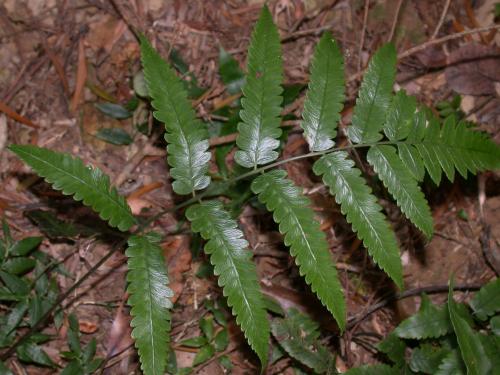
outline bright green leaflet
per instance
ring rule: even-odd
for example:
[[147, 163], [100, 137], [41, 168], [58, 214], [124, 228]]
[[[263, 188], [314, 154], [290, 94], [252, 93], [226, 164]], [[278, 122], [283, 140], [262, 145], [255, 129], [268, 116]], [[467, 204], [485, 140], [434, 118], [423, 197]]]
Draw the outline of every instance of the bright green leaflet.
[[169, 311], [172, 307], [171, 298], [173, 293], [167, 286], [169, 282], [161, 247], [159, 246], [160, 238], [158, 234], [153, 232], [140, 236], [131, 236], [128, 241], [129, 246], [125, 253], [128, 258], [128, 272], [127, 277], [129, 298], [128, 302], [131, 307], [131, 314], [133, 318], [131, 322], [133, 338], [140, 357], [142, 371], [146, 375], [160, 375], [164, 374], [169, 348], [170, 315]]
[[242, 108], [240, 115], [242, 121], [238, 126], [239, 133], [236, 142], [239, 148], [234, 157], [236, 162], [243, 167], [255, 168], [259, 165], [266, 164], [278, 158], [279, 154], [276, 150], [280, 144], [278, 138], [282, 132], [280, 128], [280, 117], [282, 98], [282, 81], [283, 73], [280, 41], [278, 31], [272, 20], [272, 16], [268, 8], [264, 6], [253, 32], [248, 52], [248, 58], [246, 82], [243, 88]]
[[426, 127], [425, 122], [421, 121], [417, 124], [420, 128], [415, 130], [415, 136], [408, 140], [407, 144], [415, 146], [408, 149], [412, 158], [422, 160], [433, 181], [438, 185], [441, 180], [441, 171], [443, 170], [450, 181], [454, 181], [454, 174], [455, 168], [463, 177], [467, 177], [467, 171], [474, 174], [480, 171], [488, 169], [496, 169], [500, 167], [500, 148], [484, 133], [467, 128], [464, 123], [457, 123], [453, 115], [447, 118], [442, 129], [437, 119], [431, 116]]
[[187, 98], [187, 94], [182, 83], [168, 63], [163, 60], [144, 37], [141, 37], [141, 55], [145, 78], [149, 93], [152, 98], [152, 104], [155, 109], [154, 117], [165, 124], [165, 139], [168, 145], [167, 150], [168, 155], [167, 160], [171, 168], [170, 173], [174, 180], [172, 187], [177, 194], [192, 194], [197, 190], [205, 189], [210, 184], [210, 178], [207, 174], [211, 155], [208, 151], [209, 144], [207, 138], [208, 134], [203, 124], [196, 118], [196, 114]]
[[210, 255], [210, 260], [214, 267], [214, 272], [218, 277], [218, 282], [221, 286], [238, 324], [242, 329], [250, 345], [260, 358], [263, 367], [267, 365], [268, 347], [270, 329], [259, 284], [255, 266], [251, 259], [251, 253], [248, 249], [248, 243], [243, 237], [242, 231], [238, 228], [236, 223], [224, 209], [221, 202], [216, 201], [208, 201], [189, 207], [186, 212], [186, 216], [191, 222], [192, 230], [201, 234], [204, 239], [208, 240], [205, 246], [206, 253]]
[[450, 319], [457, 338], [463, 360], [467, 368], [467, 374], [472, 375], [485, 375], [490, 373], [491, 367], [491, 363], [489, 359], [486, 355], [485, 350], [477, 333], [473, 331], [466, 319], [462, 317], [457, 304], [453, 299], [453, 284], [451, 281], [448, 296], [448, 307]]
[[325, 235], [320, 229], [319, 223], [314, 219], [314, 213], [310, 207], [310, 202], [294, 184], [286, 178], [286, 172], [282, 170], [274, 170], [257, 177], [252, 183], [251, 188], [254, 193], [258, 195], [259, 200], [266, 205], [268, 210], [273, 212], [274, 221], [279, 224], [279, 230], [284, 236], [285, 245], [290, 247], [291, 253], [295, 258], [301, 274], [321, 301], [334, 316], [342, 331], [345, 327], [345, 303], [341, 287]]
[[411, 220], [419, 229], [423, 231], [428, 238], [432, 237], [433, 231], [433, 220], [431, 212], [426, 199], [419, 186], [414, 178], [397, 155], [396, 150], [393, 146], [384, 145], [370, 147], [367, 156], [368, 161], [391, 194], [396, 200], [398, 205], [407, 218]]
[[135, 224], [135, 220], [128, 205], [123, 197], [119, 195], [115, 188], [111, 188], [109, 177], [99, 169], [85, 166], [80, 158], [75, 158], [68, 154], [52, 151], [47, 149], [29, 145], [12, 145], [8, 148], [32, 168], [39, 175], [45, 178], [47, 182], [51, 183], [54, 189], [59, 190], [66, 195], [73, 195], [73, 199], [93, 208], [99, 214], [102, 219], [107, 220], [110, 225], [119, 229], [125, 231]]
[[336, 135], [337, 124], [340, 119], [340, 111], [342, 110], [344, 98], [344, 77], [343, 60], [342, 55], [338, 46], [332, 38], [330, 32], [324, 33], [315, 50], [310, 70], [311, 70], [309, 87], [304, 104], [304, 109], [302, 114], [303, 120], [300, 125], [304, 130], [304, 135], [309, 145], [310, 151], [323, 151], [331, 148], [336, 144], [333, 140]]
[[322, 177], [323, 181], [330, 189], [331, 194], [335, 196], [336, 202], [340, 204], [342, 213], [346, 216], [354, 231], [362, 241], [375, 261], [395, 282], [399, 287], [403, 287], [402, 268], [398, 245], [394, 234], [381, 211], [382, 209], [363, 178], [362, 179], [360, 170], [354, 167], [354, 162], [349, 159], [347, 152], [335, 152], [322, 157], [312, 166], [315, 174]]
[[352, 125], [347, 128], [347, 133], [350, 140], [354, 143], [366, 143], [375, 142], [381, 139], [380, 129], [382, 130], [386, 117], [387, 111], [390, 105], [392, 97], [392, 87], [395, 81], [396, 67], [396, 51], [394, 45], [390, 44], [386, 44], [377, 51], [371, 60], [364, 76], [359, 92], [353, 114]]

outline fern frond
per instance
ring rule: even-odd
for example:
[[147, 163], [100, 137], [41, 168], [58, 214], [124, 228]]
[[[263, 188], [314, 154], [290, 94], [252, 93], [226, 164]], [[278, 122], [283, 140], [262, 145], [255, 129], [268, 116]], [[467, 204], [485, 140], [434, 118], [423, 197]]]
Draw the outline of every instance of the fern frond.
[[73, 195], [73, 199], [93, 208], [99, 214], [102, 219], [107, 220], [110, 225], [126, 232], [136, 222], [127, 203], [123, 197], [119, 195], [115, 188], [111, 188], [109, 177], [99, 169], [85, 166], [81, 159], [74, 158], [70, 155], [30, 145], [12, 145], [8, 148], [26, 163], [39, 175], [52, 185], [54, 189], [59, 190], [66, 195]]
[[278, 138], [282, 132], [280, 128], [280, 117], [282, 98], [282, 89], [281, 85], [283, 73], [280, 40], [278, 31], [272, 20], [272, 16], [268, 8], [264, 6], [258, 21], [253, 31], [248, 53], [248, 58], [246, 82], [243, 88], [243, 97], [241, 101], [242, 108], [240, 115], [242, 121], [238, 126], [239, 133], [236, 143], [240, 150], [235, 153], [235, 161], [243, 167], [254, 168], [258, 165], [266, 164], [278, 158], [278, 152], [274, 151], [280, 146]]
[[389, 139], [395, 141], [406, 138], [410, 132], [412, 123], [415, 116], [416, 106], [416, 99], [412, 96], [408, 96], [404, 90], [401, 90], [397, 92], [392, 101], [388, 111], [386, 121], [383, 128], [384, 132]]
[[252, 182], [251, 189], [273, 214], [274, 221], [279, 224], [279, 230], [284, 236], [285, 245], [290, 247], [291, 254], [295, 257], [300, 273], [318, 296], [321, 301], [334, 316], [342, 331], [345, 327], [345, 303], [341, 287], [334, 264], [331, 258], [329, 247], [324, 234], [319, 228], [319, 224], [314, 218], [314, 212], [309, 208], [310, 202], [292, 182], [286, 178], [286, 172], [282, 170], [273, 170], [258, 177]]
[[209, 146], [208, 139], [208, 134], [202, 123], [197, 119], [182, 83], [168, 63], [164, 61], [144, 37], [141, 37], [141, 57], [149, 93], [152, 98], [152, 104], [155, 109], [154, 117], [165, 124], [168, 157], [167, 161], [171, 168], [170, 173], [174, 180], [172, 187], [177, 194], [191, 194], [208, 186], [211, 178], [207, 175], [211, 154], [207, 151]]
[[390, 44], [386, 44], [378, 50], [370, 61], [362, 82], [354, 110], [352, 121], [352, 125], [347, 128], [347, 133], [350, 140], [354, 143], [370, 143], [380, 140], [382, 136], [379, 132], [383, 127], [386, 117], [386, 113], [391, 102], [392, 94], [392, 88], [394, 83], [396, 72], [396, 51], [394, 45]]
[[270, 329], [265, 310], [263, 297], [260, 291], [255, 265], [251, 260], [251, 252], [247, 250], [248, 244], [237, 224], [224, 209], [221, 203], [217, 201], [210, 201], [190, 206], [186, 212], [186, 216], [191, 222], [192, 230], [201, 234], [204, 239], [208, 240], [205, 246], [205, 250], [210, 256], [210, 260], [214, 267], [214, 272], [218, 277], [218, 284], [223, 287], [223, 293], [227, 297], [228, 305], [232, 307], [233, 314], [236, 315], [236, 322], [242, 329], [252, 349], [256, 352], [264, 368], [267, 362]]
[[129, 246], [125, 253], [128, 258], [128, 272], [127, 277], [129, 298], [128, 303], [131, 307], [131, 314], [133, 318], [131, 322], [133, 338], [140, 357], [142, 371], [146, 375], [163, 375], [167, 361], [170, 325], [170, 315], [169, 310], [172, 306], [170, 299], [174, 294], [167, 286], [169, 282], [162, 250], [159, 244], [161, 237], [156, 233], [152, 232], [141, 236], [131, 236], [128, 241]]
[[426, 199], [416, 181], [400, 159], [398, 158], [395, 147], [387, 145], [371, 146], [367, 154], [367, 160], [373, 167], [375, 171], [396, 201], [401, 210], [409, 220], [413, 222], [428, 238], [432, 237], [433, 231], [433, 220], [431, 212]]
[[405, 151], [408, 155], [407, 159], [422, 160], [425, 167], [433, 181], [438, 185], [441, 180], [442, 170], [452, 182], [454, 178], [455, 168], [463, 177], [467, 177], [467, 170], [473, 174], [486, 169], [496, 169], [500, 167], [500, 147], [493, 142], [486, 134], [470, 129], [463, 122], [456, 123], [455, 117], [451, 116], [446, 119], [442, 128], [436, 118], [430, 117], [426, 127], [423, 121], [417, 122], [416, 127], [406, 140], [401, 142], [399, 146], [400, 151], [402, 145], [407, 144]]
[[324, 156], [314, 163], [313, 170], [315, 174], [322, 177], [323, 181], [330, 189], [331, 194], [335, 196], [336, 202], [340, 204], [342, 213], [346, 216], [347, 220], [352, 226], [353, 230], [363, 242], [376, 263], [392, 278], [399, 287], [403, 288], [402, 268], [397, 241], [395, 236], [381, 211], [382, 209], [361, 175], [359, 169], [355, 168], [353, 161], [349, 159], [347, 152], [335, 152]]
[[337, 124], [340, 119], [340, 111], [342, 110], [344, 98], [344, 71], [342, 55], [338, 46], [329, 32], [325, 32], [316, 47], [311, 66], [311, 70], [309, 86], [304, 105], [301, 126], [304, 130], [304, 135], [309, 145], [310, 151], [323, 151], [331, 148], [336, 144], [333, 140], [336, 135]]

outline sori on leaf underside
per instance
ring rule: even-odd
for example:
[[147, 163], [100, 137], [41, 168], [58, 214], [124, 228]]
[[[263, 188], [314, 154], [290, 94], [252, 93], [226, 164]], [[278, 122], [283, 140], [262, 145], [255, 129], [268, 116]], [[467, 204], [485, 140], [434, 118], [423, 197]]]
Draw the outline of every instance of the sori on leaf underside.
[[[327, 31], [315, 48], [310, 70], [310, 78], [300, 125], [311, 152], [305, 156], [317, 157], [312, 169], [324, 182], [373, 259], [399, 287], [403, 287], [402, 268], [397, 239], [377, 199], [348, 151], [356, 148], [366, 148], [368, 162], [408, 219], [430, 239], [433, 232], [431, 211], [419, 185], [427, 171], [433, 181], [439, 185], [443, 171], [450, 181], [454, 179], [456, 169], [462, 176], [500, 167], [500, 149], [487, 136], [448, 116], [443, 125], [426, 109], [418, 106], [414, 98], [401, 91], [393, 94], [396, 66], [396, 50], [390, 43], [381, 47], [372, 58], [363, 77], [351, 123], [346, 130], [348, 146], [334, 147], [344, 98], [344, 72], [341, 50]], [[285, 161], [275, 162], [279, 155], [283, 70], [279, 34], [268, 9], [264, 7], [251, 36], [236, 144], [235, 162], [250, 171], [226, 182], [256, 177], [251, 183], [251, 190], [272, 214], [302, 275], [343, 331], [346, 325], [346, 309], [342, 289], [328, 243], [308, 199], [281, 169], [270, 169]], [[196, 193], [210, 186], [209, 165], [211, 156], [206, 128], [196, 115], [187, 97], [187, 93], [172, 67], [154, 50], [145, 37], [141, 37], [141, 55], [145, 79], [156, 119], [165, 124], [165, 137], [173, 189], [178, 195], [191, 195], [186, 215], [194, 232], [199, 232], [206, 241], [205, 248], [228, 303], [249, 344], [265, 367], [268, 360], [270, 327], [256, 271], [247, 242], [237, 224], [219, 200], [202, 200], [204, 192]], [[172, 291], [167, 286], [168, 280], [157, 233], [133, 233], [128, 242], [129, 272], [128, 277], [134, 339], [145, 374], [162, 374], [166, 364]], [[109, 183], [109, 178], [96, 168], [86, 167], [78, 158], [33, 146], [13, 145], [9, 148], [57, 189], [90, 206], [112, 225], [123, 231], [129, 230], [136, 222], [126, 202]]]

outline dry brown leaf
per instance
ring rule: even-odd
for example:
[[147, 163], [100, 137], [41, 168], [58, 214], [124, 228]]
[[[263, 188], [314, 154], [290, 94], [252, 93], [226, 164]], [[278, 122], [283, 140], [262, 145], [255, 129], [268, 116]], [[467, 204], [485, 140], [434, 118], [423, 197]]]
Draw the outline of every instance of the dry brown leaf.
[[500, 49], [493, 47], [476, 44], [467, 44], [451, 53], [448, 58], [448, 66], [445, 70], [445, 76], [449, 86], [455, 91], [460, 94], [475, 95], [496, 95], [495, 84], [500, 82]]
[[75, 112], [77, 108], [80, 103], [83, 93], [83, 91], [87, 77], [87, 68], [86, 63], [84, 43], [84, 39], [83, 38], [79, 40], [78, 53], [78, 63], [76, 77], [76, 81], [75, 88], [71, 104], [71, 111]]

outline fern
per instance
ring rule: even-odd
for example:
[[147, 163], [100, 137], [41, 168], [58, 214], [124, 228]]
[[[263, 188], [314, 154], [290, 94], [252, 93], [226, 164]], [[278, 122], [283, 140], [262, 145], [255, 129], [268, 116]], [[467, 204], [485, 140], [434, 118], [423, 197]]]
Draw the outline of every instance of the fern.
[[304, 135], [309, 145], [310, 151], [323, 151], [331, 148], [336, 144], [333, 140], [336, 135], [336, 128], [339, 120], [344, 98], [343, 60], [338, 46], [332, 38], [331, 34], [328, 32], [323, 34], [316, 48], [311, 67], [311, 73], [309, 87], [304, 104], [303, 119], [301, 126], [304, 130]]
[[311, 289], [317, 294], [321, 301], [334, 316], [342, 331], [345, 327], [345, 305], [339, 280], [329, 251], [329, 247], [324, 234], [319, 228], [319, 223], [315, 220], [313, 211], [309, 208], [310, 202], [290, 180], [286, 179], [286, 172], [282, 170], [274, 170], [256, 178], [252, 183], [251, 189], [273, 214], [275, 222], [279, 223], [279, 230], [284, 236], [285, 245], [289, 246], [299, 268], [300, 274], [304, 276], [307, 283], [311, 285]]
[[467, 177], [467, 170], [473, 174], [486, 169], [495, 169], [500, 167], [500, 148], [483, 133], [469, 129], [464, 123], [457, 123], [453, 115], [447, 118], [442, 129], [436, 117], [430, 116], [427, 126], [423, 120], [415, 123], [416, 128], [404, 143], [410, 146], [407, 150], [409, 157], [415, 160], [421, 159], [433, 181], [438, 185], [441, 180], [442, 171], [444, 171], [450, 181], [454, 181], [454, 174], [455, 168], [463, 177]]
[[402, 211], [406, 216], [410, 220], [430, 238], [433, 232], [433, 220], [429, 206], [415, 179], [398, 157], [394, 147], [387, 145], [371, 146], [368, 152], [367, 157], [368, 162], [373, 166], [375, 171], [396, 200]]
[[282, 133], [280, 128], [281, 96], [282, 90], [281, 86], [283, 73], [279, 35], [268, 8], [264, 5], [259, 19], [253, 32], [248, 52], [248, 72], [246, 76], [246, 82], [243, 88], [242, 108], [240, 115], [242, 121], [238, 126], [239, 133], [236, 142], [239, 148], [234, 157], [236, 162], [243, 167], [255, 168], [259, 165], [266, 164], [278, 158], [278, 152], [274, 150], [279, 146], [278, 138]]
[[201, 233], [202, 237], [208, 240], [205, 246], [205, 250], [210, 256], [211, 262], [214, 266], [214, 271], [218, 278], [219, 285], [223, 287], [224, 294], [227, 298], [228, 303], [232, 308], [237, 322], [241, 327], [249, 343], [258, 356], [263, 366], [267, 363], [269, 334], [270, 330], [258, 281], [255, 266], [250, 259], [251, 253], [247, 250], [248, 244], [244, 238], [241, 230], [237, 228], [237, 224], [223, 208], [222, 203], [215, 201], [208, 201], [189, 207], [186, 212], [186, 217], [192, 222], [192, 231]]
[[202, 123], [196, 119], [196, 115], [187, 98], [187, 94], [181, 82], [175, 74], [172, 68], [162, 59], [145, 38], [141, 36], [141, 55], [145, 78], [149, 93], [152, 98], [152, 105], [157, 110], [153, 113], [157, 119], [165, 124], [168, 157], [167, 161], [171, 167], [170, 173], [175, 180], [172, 185], [174, 191], [178, 194], [191, 194], [208, 186], [211, 178], [207, 175], [211, 154], [207, 150], [209, 146], [207, 138], [208, 134]]
[[394, 233], [389, 226], [381, 212], [381, 208], [362, 177], [360, 171], [354, 167], [354, 162], [349, 159], [347, 152], [334, 152], [320, 158], [313, 166], [314, 173], [323, 178], [323, 182], [330, 188], [330, 192], [341, 206], [342, 213], [346, 216], [347, 220], [364, 244], [375, 261], [395, 282], [399, 287], [403, 287], [402, 272], [402, 267], [400, 259], [398, 245]]
[[391, 102], [392, 92], [392, 87], [395, 79], [396, 69], [396, 52], [395, 47], [391, 44], [387, 44], [378, 50], [370, 62], [362, 82], [354, 110], [352, 120], [352, 125], [347, 128], [347, 134], [350, 140], [355, 143], [368, 143], [375, 142], [381, 139], [382, 135], [379, 133], [382, 129], [386, 118], [386, 113]]
[[110, 188], [109, 177], [98, 168], [86, 167], [81, 160], [70, 155], [30, 145], [12, 145], [8, 148], [26, 163], [39, 175], [45, 178], [47, 182], [51, 183], [54, 189], [59, 190], [66, 195], [73, 195], [73, 199], [93, 208], [99, 214], [101, 218], [108, 221], [110, 225], [116, 227], [122, 231], [126, 231], [135, 224], [135, 220], [128, 205], [123, 197], [119, 195], [115, 188]]
[[170, 299], [174, 294], [167, 286], [168, 280], [161, 248], [159, 244], [160, 236], [154, 232], [141, 236], [131, 236], [128, 241], [129, 246], [125, 253], [128, 258], [128, 269], [127, 280], [129, 284], [127, 290], [130, 296], [128, 302], [131, 307], [131, 314], [133, 318], [130, 324], [133, 328], [132, 335], [135, 341], [135, 345], [138, 350], [144, 374], [160, 375], [164, 373], [167, 359], [170, 325], [170, 315], [169, 310], [172, 306]]

